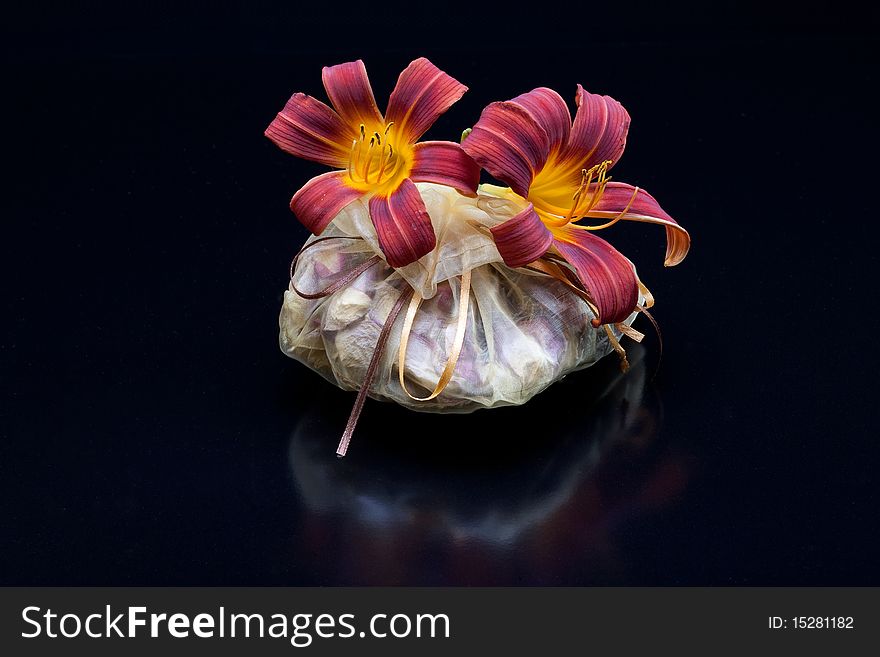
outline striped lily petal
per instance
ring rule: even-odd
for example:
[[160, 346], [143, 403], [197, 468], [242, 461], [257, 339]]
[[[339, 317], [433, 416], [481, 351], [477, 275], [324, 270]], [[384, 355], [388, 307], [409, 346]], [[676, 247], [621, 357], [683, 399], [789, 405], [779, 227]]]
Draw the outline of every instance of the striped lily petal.
[[314, 234], [319, 235], [337, 214], [346, 206], [353, 201], [362, 196], [361, 192], [350, 187], [344, 183], [344, 172], [334, 171], [317, 176], [306, 183], [293, 197], [290, 203], [290, 207], [302, 224]]
[[541, 127], [531, 113], [520, 105], [508, 101], [492, 103], [484, 109], [479, 120], [462, 144], [465, 151], [482, 167], [498, 179], [508, 184], [512, 190], [521, 196], [526, 197], [532, 180], [545, 163], [549, 154], [550, 144], [547, 132]]
[[581, 282], [593, 300], [599, 312], [599, 324], [613, 324], [624, 321], [635, 309], [638, 298], [638, 283], [632, 266], [629, 261], [606, 241], [587, 231], [565, 227], [555, 231], [554, 245], [562, 257], [574, 267]]
[[353, 133], [335, 112], [325, 104], [305, 94], [296, 93], [287, 102], [284, 108], [270, 124], [264, 134], [283, 150], [293, 155], [337, 168], [344, 168], [348, 160]]
[[463, 150], [461, 146], [452, 142], [440, 141], [419, 142], [414, 147], [414, 159], [409, 178], [415, 182], [430, 182], [453, 187], [461, 193], [470, 196], [475, 196], [480, 174], [480, 167]]
[[422, 199], [414, 183], [406, 178], [398, 188], [387, 197], [377, 195], [370, 199], [369, 206], [371, 217], [378, 236], [379, 244], [389, 265], [393, 267], [402, 267], [415, 261], [432, 250], [436, 244], [436, 239], [432, 224]]
[[353, 125], [365, 124], [370, 132], [377, 126], [382, 124], [382, 116], [378, 109], [363, 61], [355, 61], [324, 68], [322, 72], [322, 80], [328, 96], [337, 112], [346, 124]]
[[684, 259], [690, 248], [690, 234], [661, 208], [658, 202], [647, 192], [640, 187], [633, 200], [633, 194], [636, 188], [626, 183], [612, 181], [608, 183], [598, 203], [588, 214], [592, 217], [615, 218], [626, 209], [621, 219], [626, 220], [660, 224], [666, 226], [667, 248], [664, 264], [672, 267]]
[[629, 115], [620, 103], [611, 97], [591, 94], [578, 85], [576, 99], [578, 108], [573, 123], [568, 143], [560, 156], [561, 160], [578, 169], [583, 168], [587, 169], [606, 160], [616, 163], [622, 155], [624, 150], [630, 121]]
[[528, 111], [536, 121], [547, 133], [551, 150], [562, 148], [568, 141], [572, 123], [571, 115], [563, 98], [556, 92], [549, 88], [541, 87], [511, 99], [510, 102], [521, 106]]
[[502, 224], [490, 228], [496, 246], [506, 265], [513, 268], [524, 266], [542, 257], [550, 248], [553, 243], [553, 236], [549, 229], [545, 226], [530, 203], [527, 208]]
[[426, 58], [420, 58], [413, 61], [400, 75], [397, 83], [390, 96], [386, 114], [386, 122], [394, 122], [396, 127], [410, 143], [414, 142], [447, 110], [467, 91], [467, 87], [439, 69]]

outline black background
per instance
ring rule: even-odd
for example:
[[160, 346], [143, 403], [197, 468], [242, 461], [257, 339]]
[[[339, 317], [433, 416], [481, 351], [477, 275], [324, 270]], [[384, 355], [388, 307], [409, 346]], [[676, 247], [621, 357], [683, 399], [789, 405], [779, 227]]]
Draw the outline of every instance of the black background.
[[[187, 3], [34, 5], [5, 13], [3, 319], [0, 335], [2, 499], [0, 510], [0, 583], [31, 585], [507, 584], [878, 585], [875, 298], [876, 272], [875, 14], [846, 3], [813, 1], [796, 6], [724, 2], [704, 6], [562, 3], [515, 6], [380, 3], [244, 4]], [[332, 454], [353, 400], [277, 350], [277, 317], [290, 259], [307, 235], [286, 208], [290, 195], [321, 167], [286, 156], [261, 133], [294, 90], [322, 97], [320, 67], [363, 57], [382, 106], [400, 69], [421, 54], [472, 88], [427, 134], [454, 140], [486, 104], [545, 84], [572, 99], [576, 82], [621, 100], [633, 117], [627, 151], [614, 177], [649, 189], [693, 235], [692, 253], [677, 269], [662, 268], [663, 232], [647, 224], [617, 225], [607, 237], [634, 261], [657, 298], [665, 351], [656, 379], [657, 340], [633, 351], [637, 366], [622, 378], [611, 360], [569, 377], [523, 407], [439, 418], [369, 401], [347, 458]]]

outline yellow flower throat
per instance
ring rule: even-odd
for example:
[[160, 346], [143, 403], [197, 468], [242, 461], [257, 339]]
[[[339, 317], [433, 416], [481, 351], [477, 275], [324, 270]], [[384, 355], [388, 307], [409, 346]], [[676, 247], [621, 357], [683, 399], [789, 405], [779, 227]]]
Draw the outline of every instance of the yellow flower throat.
[[612, 161], [606, 160], [588, 169], [581, 169], [580, 182], [572, 195], [571, 174], [551, 166], [545, 167], [536, 177], [529, 191], [528, 198], [545, 225], [551, 229], [569, 226], [573, 228], [585, 230], [599, 230], [610, 227], [622, 218], [630, 208], [636, 197], [637, 187], [625, 209], [608, 222], [595, 226], [574, 223], [589, 216], [599, 204], [610, 179], [606, 173]]
[[399, 139], [399, 131], [394, 130], [394, 121], [370, 132], [364, 124], [360, 124], [358, 137], [352, 141], [347, 170], [347, 184], [362, 191], [391, 192], [409, 175], [412, 159], [412, 149], [410, 144]]

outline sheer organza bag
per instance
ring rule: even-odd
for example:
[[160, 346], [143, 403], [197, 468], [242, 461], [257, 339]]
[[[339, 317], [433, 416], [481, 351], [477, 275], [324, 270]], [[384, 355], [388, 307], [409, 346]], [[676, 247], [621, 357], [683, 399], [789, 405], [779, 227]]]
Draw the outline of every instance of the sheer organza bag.
[[[295, 263], [280, 317], [280, 342], [282, 350], [345, 390], [359, 390], [364, 384], [383, 329], [399, 298], [412, 295], [401, 313], [413, 308], [411, 321], [394, 322], [381, 346], [390, 345], [379, 357], [368, 395], [377, 399], [390, 400], [418, 411], [460, 412], [524, 403], [566, 374], [588, 366], [612, 351], [622, 328], [593, 327], [594, 312], [567, 284], [541, 271], [505, 266], [488, 230], [518, 212], [510, 202], [490, 195], [467, 198], [448, 187], [420, 182], [418, 186], [437, 235], [437, 248], [416, 262], [394, 270], [383, 261], [366, 203], [356, 201], [342, 211], [320, 237], [311, 237]], [[632, 324], [634, 312], [623, 325]]]

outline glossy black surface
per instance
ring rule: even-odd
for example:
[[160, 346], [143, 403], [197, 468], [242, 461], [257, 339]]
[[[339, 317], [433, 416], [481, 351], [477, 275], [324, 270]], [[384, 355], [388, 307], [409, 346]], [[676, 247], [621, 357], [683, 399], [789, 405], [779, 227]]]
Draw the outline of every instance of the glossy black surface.
[[[5, 46], [11, 67], [7, 118], [3, 277], [0, 584], [713, 584], [878, 584], [875, 297], [875, 162], [872, 45], [833, 21], [786, 25], [784, 12], [772, 10], [762, 29], [750, 29], [756, 11], [738, 23], [698, 17], [652, 29], [651, 14], [583, 43], [568, 24], [550, 48], [508, 39], [514, 20], [478, 39], [447, 41], [436, 23], [422, 42], [408, 31], [396, 42], [346, 22], [342, 42], [317, 38], [330, 13], [301, 15], [289, 35], [282, 21], [229, 10], [205, 18], [194, 10], [141, 22], [60, 13], [44, 24], [15, 23]], [[635, 261], [655, 294], [666, 349], [656, 379], [657, 340], [633, 348], [635, 368], [621, 377], [613, 359], [569, 377], [524, 407], [439, 418], [369, 401], [347, 458], [333, 456], [353, 399], [282, 355], [277, 348], [277, 317], [290, 259], [306, 236], [286, 207], [291, 193], [322, 168], [282, 154], [261, 133], [293, 90], [321, 95], [320, 67], [363, 55], [382, 105], [401, 67], [425, 54], [472, 89], [427, 135], [453, 139], [487, 104], [545, 84], [572, 98], [576, 82], [622, 100], [633, 119], [627, 151], [614, 176], [650, 190], [693, 234], [693, 250], [681, 267], [663, 270], [663, 232], [647, 224], [619, 225], [606, 236]]]

